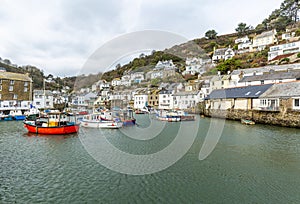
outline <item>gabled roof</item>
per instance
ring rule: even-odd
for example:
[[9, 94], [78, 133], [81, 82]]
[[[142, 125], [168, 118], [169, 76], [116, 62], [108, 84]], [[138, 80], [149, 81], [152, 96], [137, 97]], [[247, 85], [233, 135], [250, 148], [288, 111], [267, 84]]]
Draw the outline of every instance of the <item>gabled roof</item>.
[[250, 86], [233, 88], [225, 89], [213, 90], [209, 96], [205, 99], [219, 99], [242, 98], [257, 98], [272, 86], [274, 84], [265, 84], [267, 85], [254, 86]]
[[8, 72], [4, 71], [0, 71], [0, 79], [6, 79], [20, 81], [26, 81], [31, 82], [32, 80], [28, 75], [19, 73]]
[[46, 91], [42, 90], [34, 90], [33, 93], [35, 95], [44, 95], [44, 94], [48, 96], [52, 96], [54, 94], [49, 90], [44, 90]]
[[268, 90], [263, 94], [259, 97], [262, 98], [283, 98], [296, 97], [300, 97], [300, 83], [299, 81], [297, 82], [293, 82], [285, 83], [275, 84]]
[[271, 36], [275, 35], [275, 34], [274, 30], [270, 30], [272, 31], [268, 31], [261, 33], [261, 34], [254, 37], [255, 38], [257, 39]]
[[246, 76], [242, 78], [239, 82], [249, 82], [254, 81], [271, 80], [276, 80], [293, 79], [300, 79], [300, 71], [291, 71], [289, 72], [279, 72], [271, 74], [267, 74], [251, 76]]
[[97, 96], [97, 94], [91, 92], [84, 95], [84, 100], [90, 100], [92, 98], [96, 98]]
[[192, 95], [196, 95], [200, 92], [198, 91], [186, 91], [184, 92], [178, 92], [173, 94], [173, 96], [185, 96]]
[[228, 48], [219, 48], [221, 49], [217, 49], [214, 51], [214, 55], [225, 55], [225, 51], [226, 52]]
[[161, 94], [172, 94], [173, 93], [172, 90], [162, 90], [158, 93]]

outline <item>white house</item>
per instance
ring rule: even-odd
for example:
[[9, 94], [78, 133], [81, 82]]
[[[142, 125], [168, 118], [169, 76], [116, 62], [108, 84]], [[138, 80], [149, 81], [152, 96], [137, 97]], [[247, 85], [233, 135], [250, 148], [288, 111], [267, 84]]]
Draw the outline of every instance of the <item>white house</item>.
[[264, 32], [259, 35], [257, 35], [253, 38], [253, 42], [250, 48], [250, 51], [260, 51], [264, 49], [265, 49], [266, 46], [269, 45], [275, 44], [277, 41], [276, 33], [277, 35], [277, 33], [275, 29], [273, 30]]
[[195, 108], [198, 103], [200, 102], [200, 97], [203, 101], [203, 93], [200, 91], [192, 91], [188, 92], [178, 92], [173, 94], [174, 108], [177, 109], [185, 110], [186, 109]]
[[119, 78], [114, 78], [111, 82], [111, 86], [120, 86], [121, 84], [121, 79]]
[[155, 69], [159, 70], [164, 69], [172, 69], [174, 68], [175, 70], [176, 66], [172, 63], [174, 62], [171, 60], [167, 60], [165, 61], [158, 61], [155, 67]]
[[281, 55], [293, 53], [297, 53], [300, 52], [300, 41], [296, 41], [298, 42], [293, 42], [279, 45], [273, 46], [270, 47], [270, 51], [268, 53], [268, 60], [270, 61], [276, 57]]
[[76, 106], [87, 106], [87, 104], [85, 104], [84, 95], [82, 94], [80, 95], [79, 95], [72, 97], [71, 104], [71, 105]]
[[236, 44], [238, 45], [238, 49], [239, 51], [244, 50], [246, 50], [246, 48], [248, 52], [249, 50], [249, 49], [252, 43], [251, 42], [249, 38], [247, 37], [249, 36], [244, 36], [244, 37], [236, 39], [235, 41], [235, 45]]
[[295, 32], [292, 32], [288, 30], [290, 29], [286, 29], [286, 32], [282, 34], [282, 40], [287, 40], [287, 41], [294, 38], [295, 36]]
[[90, 93], [78, 95], [74, 97], [73, 98], [71, 104], [78, 107], [85, 108], [90, 107], [92, 108], [94, 104], [94, 101], [99, 97], [94, 93], [90, 92]]
[[150, 79], [161, 78], [163, 78], [163, 70], [156, 70], [148, 72], [150, 76]]
[[48, 90], [34, 90], [33, 93], [33, 106], [34, 106], [39, 109], [51, 109], [55, 106], [53, 106], [54, 100], [52, 92]]
[[120, 85], [129, 86], [131, 86], [131, 76], [129, 75], [123, 75], [121, 78]]
[[161, 90], [159, 93], [159, 104], [158, 108], [161, 109], [165, 109], [169, 110], [174, 108], [173, 95], [173, 91], [171, 90]]
[[204, 69], [203, 65], [211, 61], [209, 60], [205, 60], [201, 58], [198, 58], [195, 57], [191, 58], [187, 58], [186, 61], [186, 70], [181, 74], [185, 75], [189, 74], [194, 75], [197, 73], [201, 74], [205, 73], [205, 69]]
[[144, 72], [133, 72], [135, 73], [131, 73], [130, 78], [132, 82], [133, 80], [133, 83], [140, 83], [144, 80], [145, 80]]
[[111, 85], [104, 80], [99, 80], [99, 81], [93, 84], [92, 87], [92, 92], [93, 92], [107, 88], [111, 87], [109, 86]]
[[134, 96], [134, 109], [142, 109], [147, 106], [148, 106], [148, 93], [145, 92], [147, 91], [141, 91], [137, 92]]
[[221, 60], [224, 60], [231, 59], [235, 54], [233, 50], [234, 49], [228, 48], [219, 48], [221, 49], [216, 49], [215, 48], [214, 53], [212, 57], [212, 61], [215, 62], [217, 62]]

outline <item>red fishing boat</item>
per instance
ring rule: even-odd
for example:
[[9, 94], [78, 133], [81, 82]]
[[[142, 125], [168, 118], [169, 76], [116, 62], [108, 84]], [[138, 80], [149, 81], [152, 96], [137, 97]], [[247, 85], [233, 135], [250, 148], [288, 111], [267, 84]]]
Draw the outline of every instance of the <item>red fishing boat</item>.
[[75, 118], [74, 121], [70, 121], [70, 117], [65, 114], [56, 112], [54, 113], [48, 113], [46, 117], [33, 120], [25, 120], [24, 122], [24, 126], [28, 131], [30, 133], [42, 134], [53, 135], [58, 135], [76, 133], [79, 131], [79, 124], [77, 123]]

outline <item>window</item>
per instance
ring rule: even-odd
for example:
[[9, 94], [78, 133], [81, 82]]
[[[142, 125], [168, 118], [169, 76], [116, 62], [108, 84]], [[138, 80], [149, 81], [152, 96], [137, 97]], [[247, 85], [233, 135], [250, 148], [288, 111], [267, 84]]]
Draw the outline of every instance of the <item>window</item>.
[[24, 87], [24, 92], [28, 92], [28, 88], [26, 87]]
[[9, 86], [9, 91], [13, 91], [13, 86]]
[[254, 94], [257, 95], [261, 93], [261, 91], [259, 91]]
[[14, 80], [10, 80], [10, 85], [14, 85], [15, 81]]
[[24, 86], [27, 87], [28, 86], [28, 82], [24, 82]]
[[2, 91], [2, 85], [0, 85], [0, 91]]
[[260, 106], [262, 107], [266, 107], [267, 105], [267, 100], [265, 99], [261, 100], [260, 101]]
[[2, 84], [2, 79], [0, 79], [0, 84]]
[[14, 94], [13, 97], [13, 99], [18, 99], [18, 95], [16, 94]]
[[264, 80], [261, 80], [261, 85], [263, 85], [264, 84]]
[[40, 105], [40, 102], [36, 102], [36, 105]]
[[2, 94], [0, 94], [0, 99], [2, 99]]
[[299, 99], [294, 99], [294, 108], [296, 109], [300, 109], [300, 99], [298, 98]]

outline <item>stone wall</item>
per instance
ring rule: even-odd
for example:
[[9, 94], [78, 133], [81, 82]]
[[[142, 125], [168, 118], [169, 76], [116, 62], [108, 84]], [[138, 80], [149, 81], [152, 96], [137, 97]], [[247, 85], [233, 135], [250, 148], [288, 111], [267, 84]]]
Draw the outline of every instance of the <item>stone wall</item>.
[[288, 99], [284, 100], [279, 104], [281, 104], [280, 111], [274, 111], [252, 110], [234, 110], [236, 109], [221, 110], [201, 109], [200, 114], [210, 117], [224, 118], [232, 120], [248, 119], [252, 120], [257, 123], [274, 125], [288, 127], [293, 127], [300, 128], [300, 111], [297, 111], [291, 110], [290, 105], [291, 101]]

